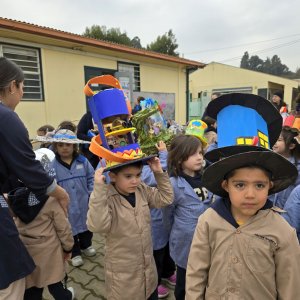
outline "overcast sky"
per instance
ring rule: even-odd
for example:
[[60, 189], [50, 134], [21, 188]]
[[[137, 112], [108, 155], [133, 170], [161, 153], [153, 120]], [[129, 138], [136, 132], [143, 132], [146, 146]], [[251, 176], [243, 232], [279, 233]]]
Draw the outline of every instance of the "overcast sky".
[[300, 0], [292, 0], [194, 0], [92, 0], [0, 0], [0, 16], [8, 18], [75, 33], [82, 34], [86, 28], [95, 25], [104, 25], [108, 28], [117, 27], [131, 38], [139, 36], [144, 47], [161, 35], [172, 29], [179, 45], [178, 52], [186, 58], [206, 63], [214, 61], [236, 66], [240, 65], [240, 59], [246, 50], [251, 55], [258, 55], [262, 60], [277, 54], [281, 59], [282, 63], [287, 65], [292, 72], [300, 67]]

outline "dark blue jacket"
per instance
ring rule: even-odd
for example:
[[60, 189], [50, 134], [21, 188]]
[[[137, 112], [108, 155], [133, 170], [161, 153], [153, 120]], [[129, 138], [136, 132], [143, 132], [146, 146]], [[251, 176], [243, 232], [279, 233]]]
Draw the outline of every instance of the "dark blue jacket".
[[[15, 112], [0, 103], [0, 192], [3, 192], [3, 187], [7, 178], [13, 175], [23, 182], [26, 186], [36, 193], [46, 193], [48, 187], [53, 183], [53, 179], [50, 178], [44, 170], [41, 164], [36, 160], [28, 137], [28, 133], [24, 125]], [[18, 232], [5, 201], [1, 195], [0, 204], [0, 289], [5, 289], [13, 282], [22, 278], [29, 274], [34, 270], [35, 266], [25, 247], [22, 243], [19, 238]]]

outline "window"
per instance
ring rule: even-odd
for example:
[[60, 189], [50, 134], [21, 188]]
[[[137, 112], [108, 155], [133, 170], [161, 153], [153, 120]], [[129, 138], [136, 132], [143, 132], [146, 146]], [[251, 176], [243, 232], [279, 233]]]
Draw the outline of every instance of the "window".
[[41, 71], [39, 49], [22, 47], [0, 44], [0, 56], [3, 56], [13, 61], [22, 68], [25, 77], [24, 84], [24, 91], [23, 100], [43, 100], [43, 92], [41, 76]]
[[123, 62], [118, 62], [118, 71], [121, 72], [128, 72], [132, 77], [132, 82], [133, 82], [132, 86], [132, 90], [135, 91], [140, 91], [140, 66], [136, 64], [125, 63]]

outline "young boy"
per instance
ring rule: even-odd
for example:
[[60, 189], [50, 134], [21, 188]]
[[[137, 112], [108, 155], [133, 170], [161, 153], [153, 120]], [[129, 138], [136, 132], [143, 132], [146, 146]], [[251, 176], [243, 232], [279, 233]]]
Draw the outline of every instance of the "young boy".
[[155, 157], [149, 160], [148, 163], [155, 176], [157, 183], [157, 188], [150, 187], [141, 182], [142, 162], [135, 162], [110, 168], [109, 176], [111, 181], [110, 184], [105, 185], [105, 178], [102, 167], [95, 172], [95, 180], [94, 189], [90, 198], [87, 224], [90, 231], [102, 233], [106, 235], [105, 269], [105, 279], [107, 299], [137, 299], [142, 300], [151, 299], [157, 299], [157, 273], [153, 255], [151, 236], [150, 213], [150, 208], [165, 206], [173, 202], [173, 193], [168, 174], [162, 170], [159, 159]]
[[[221, 197], [199, 218], [189, 256], [186, 277], [186, 300], [205, 299], [262, 299], [266, 300], [285, 299], [299, 299], [300, 249], [295, 230], [277, 213], [283, 210], [273, 207], [272, 201], [268, 200], [268, 195], [281, 191], [291, 184], [297, 178], [297, 168], [283, 157], [261, 146], [246, 143], [262, 139], [267, 143], [259, 145], [272, 145], [278, 137], [282, 120], [278, 112], [272, 110], [266, 100], [254, 95], [237, 94], [218, 98], [214, 107], [215, 111], [222, 111], [222, 118], [225, 114], [239, 111], [241, 120], [248, 120], [247, 126], [242, 133], [240, 125], [230, 131], [230, 140], [221, 135], [221, 140], [226, 142], [225, 147], [214, 152], [214, 156], [224, 157], [208, 167], [203, 174], [202, 183], [208, 190]], [[242, 96], [248, 101], [239, 101]], [[231, 141], [239, 144], [230, 146]], [[242, 140], [247, 142], [241, 147]], [[252, 108], [257, 104], [256, 111]], [[218, 126], [223, 123], [218, 121]], [[268, 131], [273, 126], [274, 130]]]

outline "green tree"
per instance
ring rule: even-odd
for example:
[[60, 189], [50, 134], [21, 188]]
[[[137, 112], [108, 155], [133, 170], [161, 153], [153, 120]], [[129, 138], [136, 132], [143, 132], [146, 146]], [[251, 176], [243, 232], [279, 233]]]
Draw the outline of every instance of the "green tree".
[[147, 46], [147, 50], [149, 50], [157, 52], [175, 56], [179, 56], [179, 53], [175, 52], [175, 51], [178, 47], [178, 45], [175, 36], [172, 31], [171, 29], [163, 35], [162, 36], [158, 36], [156, 40], [148, 45]]
[[265, 61], [260, 58], [256, 55], [252, 56], [249, 59], [249, 55], [248, 52], [245, 52], [241, 60], [240, 67], [243, 68], [270, 74], [290, 78], [295, 78], [295, 73], [291, 72], [288, 67], [284, 64], [282, 64], [281, 59], [277, 56], [279, 55], [275, 55], [271, 58], [267, 57]]
[[249, 69], [249, 53], [246, 51], [243, 56], [241, 60], [240, 67], [242, 68]]
[[131, 40], [131, 45], [136, 48], [141, 48], [139, 49], [143, 48], [141, 44], [140, 38], [137, 36], [136, 36], [132, 39]]
[[121, 44], [129, 46], [133, 46], [130, 38], [128, 37], [126, 32], [121, 33], [123, 32], [118, 28], [113, 28], [107, 29], [107, 27], [106, 26], [92, 25], [90, 28], [86, 27], [85, 31], [83, 34], [83, 36], [112, 42]]

